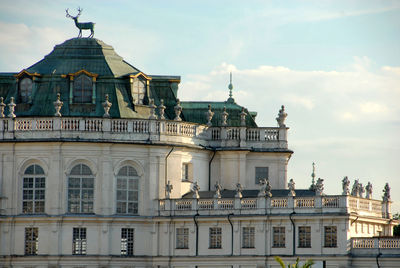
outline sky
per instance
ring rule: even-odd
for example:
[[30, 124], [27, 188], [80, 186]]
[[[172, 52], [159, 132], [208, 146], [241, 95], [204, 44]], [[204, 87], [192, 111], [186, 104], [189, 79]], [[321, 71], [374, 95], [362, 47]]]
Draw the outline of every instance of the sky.
[[388, 181], [392, 189], [393, 212], [400, 212], [400, 1], [339, 1], [232, 1], [178, 1], [174, 0], [164, 1], [44, 1], [1, 0], [0, 5], [0, 72], [18, 72], [40, 60], [52, 50], [55, 45], [77, 36], [78, 32], [72, 20], [65, 17], [65, 8], [74, 16], [79, 5], [83, 10], [79, 20], [95, 22], [95, 37], [110, 45], [128, 62], [147, 74], [181, 75], [178, 95], [181, 100], [223, 101], [228, 98], [229, 71], [233, 73], [233, 96], [238, 104], [258, 113], [256, 121], [260, 127], [276, 126], [276, 117], [281, 105], [286, 105], [289, 148], [294, 151], [288, 166], [288, 179], [294, 178], [297, 188], [308, 188], [311, 182], [312, 162], [316, 163], [316, 177], [324, 179], [325, 194], [341, 194], [341, 180], [347, 175], [352, 183], [358, 178], [364, 186], [370, 181], [373, 186], [373, 198], [381, 199], [383, 186]]

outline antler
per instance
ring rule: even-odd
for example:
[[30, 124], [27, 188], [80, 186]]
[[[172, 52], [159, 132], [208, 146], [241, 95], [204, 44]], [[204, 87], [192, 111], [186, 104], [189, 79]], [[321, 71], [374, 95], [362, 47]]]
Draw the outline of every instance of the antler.
[[66, 9], [66, 16], [67, 18], [71, 18], [74, 16], [71, 16], [68, 12], [69, 9]]
[[76, 17], [79, 17], [81, 13], [82, 10], [79, 6], [77, 10], [78, 10], [78, 13]]

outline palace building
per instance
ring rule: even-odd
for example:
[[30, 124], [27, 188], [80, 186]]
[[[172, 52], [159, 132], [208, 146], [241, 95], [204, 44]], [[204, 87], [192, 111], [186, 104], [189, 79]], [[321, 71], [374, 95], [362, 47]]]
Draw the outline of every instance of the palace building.
[[385, 186], [383, 198], [372, 196], [372, 185], [362, 186], [361, 181], [337, 178], [344, 190], [336, 195], [324, 195], [323, 179], [317, 179], [313, 171], [310, 189], [297, 189], [294, 180], [287, 180], [287, 168], [292, 152], [287, 139], [286, 112], [283, 106], [277, 108], [277, 127], [259, 127], [256, 122], [257, 113], [236, 103], [232, 93], [233, 85], [229, 84], [230, 96], [223, 102], [178, 101], [180, 76], [147, 74], [123, 60], [112, 47], [95, 38], [73, 38], [59, 45], [41, 60], [17, 73], [0, 73], [0, 267], [193, 267], [279, 267], [273, 256], [280, 256], [286, 261], [313, 259], [316, 267], [397, 267], [400, 260], [400, 239], [392, 237], [392, 228], [399, 223], [391, 217], [390, 185]]

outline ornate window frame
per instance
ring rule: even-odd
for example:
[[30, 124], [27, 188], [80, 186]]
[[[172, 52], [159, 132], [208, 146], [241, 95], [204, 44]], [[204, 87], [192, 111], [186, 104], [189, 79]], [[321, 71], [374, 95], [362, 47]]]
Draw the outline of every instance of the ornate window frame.
[[[86, 70], [82, 69], [74, 73], [69, 73], [68, 75], [64, 75], [61, 77], [69, 77], [69, 104], [95, 104], [96, 102], [96, 83], [98, 75], [99, 74], [92, 73]], [[92, 80], [92, 98], [91, 103], [75, 103], [73, 102], [74, 92], [74, 79], [82, 74], [87, 76], [91, 78]]]
[[[24, 69], [17, 74], [13, 75], [16, 79], [16, 90], [17, 94], [16, 99], [17, 99], [17, 103], [24, 104], [32, 104], [32, 101], [37, 89], [37, 79], [42, 76], [41, 75], [35, 72], [36, 73], [31, 73]], [[21, 82], [26, 78], [31, 79], [32, 83], [32, 88], [29, 96], [27, 96], [27, 100], [22, 102], [21, 89]]]
[[[144, 105], [144, 100], [147, 98], [145, 97], [150, 98], [150, 81], [153, 79], [149, 76], [148, 76], [142, 72], [138, 72], [137, 74], [132, 74], [127, 77], [129, 77], [130, 91], [130, 95], [132, 99], [132, 103], [135, 105]], [[146, 89], [145, 88], [145, 93], [142, 99], [136, 98], [135, 97], [138, 93], [135, 92], [135, 88], [134, 83], [139, 79], [144, 80]]]

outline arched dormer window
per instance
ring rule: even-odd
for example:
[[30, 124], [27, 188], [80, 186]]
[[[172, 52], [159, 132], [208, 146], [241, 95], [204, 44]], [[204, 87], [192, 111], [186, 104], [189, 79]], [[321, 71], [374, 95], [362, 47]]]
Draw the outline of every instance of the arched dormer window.
[[92, 79], [88, 76], [84, 74], [80, 74], [74, 79], [73, 94], [73, 102], [76, 103], [91, 103], [92, 101], [92, 94], [93, 90]]
[[151, 79], [151, 77], [149, 77], [140, 71], [138, 74], [132, 75], [129, 76], [130, 80], [131, 90], [131, 94], [133, 103], [136, 104], [142, 105], [147, 94], [148, 94], [148, 90], [149, 82]]
[[33, 82], [31, 78], [29, 77], [24, 77], [19, 83], [19, 96], [20, 102], [24, 103], [28, 103], [31, 102], [32, 92], [33, 86]]
[[117, 179], [116, 206], [116, 210], [117, 214], [138, 214], [138, 199], [139, 181], [139, 177], [137, 171], [131, 166], [122, 166], [117, 175]]
[[26, 214], [45, 213], [45, 174], [43, 169], [38, 165], [34, 164], [29, 166], [25, 171], [23, 175], [23, 179], [22, 208], [22, 212]]
[[89, 167], [84, 164], [78, 164], [73, 167], [69, 175], [68, 180], [68, 212], [73, 213], [93, 213], [94, 195], [94, 177], [92, 172]]

